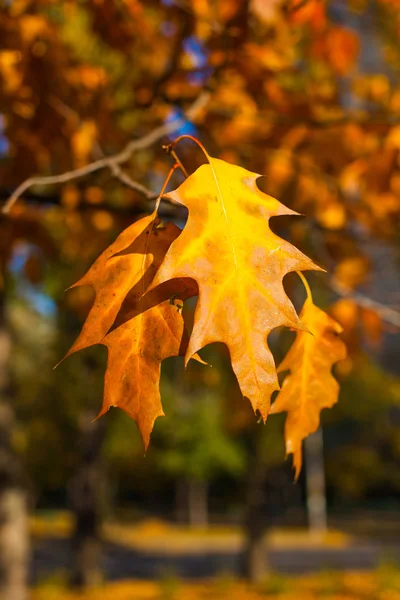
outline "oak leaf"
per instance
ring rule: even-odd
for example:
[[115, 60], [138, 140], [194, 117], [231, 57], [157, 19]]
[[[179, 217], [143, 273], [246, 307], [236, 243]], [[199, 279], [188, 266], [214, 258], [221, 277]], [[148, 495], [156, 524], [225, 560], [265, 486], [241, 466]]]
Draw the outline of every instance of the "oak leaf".
[[161, 362], [165, 358], [186, 353], [187, 339], [184, 324], [176, 298], [185, 299], [197, 291], [192, 282], [181, 280], [157, 287], [149, 293], [145, 293], [170, 244], [179, 234], [181, 230], [171, 222], [163, 226], [155, 213], [134, 223], [122, 232], [115, 242], [103, 252], [86, 274], [75, 286], [90, 285], [95, 289], [95, 301], [78, 338], [69, 351], [67, 356], [76, 351], [98, 343], [105, 345], [109, 351], [105, 379], [103, 404], [99, 417], [112, 406], [118, 406], [137, 422], [146, 449], [155, 419], [163, 414], [159, 390]]
[[302, 440], [318, 429], [320, 421], [320, 410], [331, 407], [337, 402], [339, 391], [339, 384], [333, 376], [331, 370], [333, 365], [346, 357], [346, 347], [339, 335], [342, 331], [342, 326], [317, 307], [308, 299], [305, 303], [299, 317], [310, 332], [299, 331], [293, 344], [288, 353], [278, 368], [278, 372], [291, 371], [282, 384], [282, 388], [271, 408], [270, 414], [274, 414], [284, 411], [288, 412], [285, 427], [286, 452], [293, 454], [293, 462], [297, 478], [300, 472], [302, 461]]
[[199, 293], [193, 329], [186, 354], [186, 362], [200, 349], [213, 342], [224, 342], [230, 351], [232, 366], [243, 394], [250, 399], [254, 410], [258, 410], [265, 421], [269, 411], [271, 393], [279, 387], [273, 356], [267, 345], [267, 336], [274, 327], [285, 326], [300, 329], [304, 327], [283, 288], [282, 278], [292, 270], [320, 269], [296, 248], [273, 233], [269, 227], [269, 220], [272, 216], [297, 214], [260, 190], [255, 183], [259, 175], [209, 156], [209, 163], [201, 166], [176, 190], [165, 195], [174, 201], [187, 207], [189, 211], [188, 220], [183, 232], [171, 245], [151, 287], [176, 278], [192, 278], [198, 283]]

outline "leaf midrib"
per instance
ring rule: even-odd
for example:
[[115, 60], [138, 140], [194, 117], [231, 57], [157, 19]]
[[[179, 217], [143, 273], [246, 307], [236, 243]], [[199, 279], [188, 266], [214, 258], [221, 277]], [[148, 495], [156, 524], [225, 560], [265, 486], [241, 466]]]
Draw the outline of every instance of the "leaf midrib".
[[[238, 293], [240, 297], [241, 304], [243, 304], [243, 299], [242, 288], [239, 284], [239, 270], [237, 256], [232, 234], [231, 231], [227, 213], [220, 186], [218, 180], [216, 172], [211, 160], [209, 162], [221, 204], [230, 240], [234, 259], [236, 279], [238, 283]], [[248, 350], [251, 356], [251, 362], [256, 368], [257, 363], [252, 344], [251, 343], [247, 343]], [[251, 328], [250, 326], [249, 315], [245, 309], [243, 312], [247, 327], [246, 332], [246, 336], [249, 341], [249, 332]], [[262, 393], [255, 367], [253, 371], [256, 384], [260, 394]]]

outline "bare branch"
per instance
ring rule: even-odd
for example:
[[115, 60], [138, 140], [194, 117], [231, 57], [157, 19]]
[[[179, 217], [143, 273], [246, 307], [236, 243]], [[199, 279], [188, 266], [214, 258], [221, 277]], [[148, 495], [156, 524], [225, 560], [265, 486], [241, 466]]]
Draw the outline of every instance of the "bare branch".
[[2, 213], [8, 213], [20, 196], [31, 187], [37, 185], [48, 185], [65, 183], [77, 179], [106, 168], [110, 169], [116, 177], [128, 185], [148, 198], [154, 198], [154, 194], [139, 183], [134, 181], [121, 171], [120, 165], [128, 161], [134, 152], [147, 148], [163, 137], [172, 133], [181, 127], [189, 120], [194, 120], [197, 115], [208, 101], [209, 94], [204, 91], [186, 112], [184, 117], [176, 119], [168, 123], [158, 127], [143, 137], [130, 141], [120, 153], [102, 158], [80, 168], [68, 171], [58, 175], [43, 177], [31, 177], [19, 185], [4, 205], [2, 209]]
[[155, 192], [129, 177], [121, 168], [118, 164], [114, 164], [111, 168], [113, 174], [120, 182], [124, 184], [128, 187], [143, 195], [146, 199], [151, 200], [156, 199], [158, 195]]
[[349, 290], [344, 286], [338, 282], [335, 278], [331, 278], [328, 284], [332, 291], [341, 297], [350, 299], [363, 308], [365, 308], [373, 311], [380, 316], [382, 320], [400, 329], [400, 312], [390, 307], [372, 299], [359, 292], [353, 292]]

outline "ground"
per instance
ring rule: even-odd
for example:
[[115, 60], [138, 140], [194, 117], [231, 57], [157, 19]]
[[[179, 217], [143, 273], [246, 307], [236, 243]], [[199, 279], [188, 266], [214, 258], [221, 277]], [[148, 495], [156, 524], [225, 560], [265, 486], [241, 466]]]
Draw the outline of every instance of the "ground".
[[266, 598], [276, 598], [280, 600], [400, 600], [400, 571], [399, 565], [400, 549], [397, 544], [390, 546], [333, 531], [319, 539], [311, 536], [306, 530], [272, 530], [265, 539], [272, 572], [260, 585], [250, 587], [235, 576], [243, 543], [243, 535], [238, 527], [216, 527], [205, 530], [191, 530], [155, 520], [131, 524], [108, 523], [104, 528], [105, 543], [103, 568], [108, 582], [98, 588], [82, 593], [68, 591], [66, 585], [71, 549], [68, 541], [73, 521], [68, 513], [46, 513], [32, 519], [32, 531], [34, 540], [33, 583], [33, 600], [260, 600]]

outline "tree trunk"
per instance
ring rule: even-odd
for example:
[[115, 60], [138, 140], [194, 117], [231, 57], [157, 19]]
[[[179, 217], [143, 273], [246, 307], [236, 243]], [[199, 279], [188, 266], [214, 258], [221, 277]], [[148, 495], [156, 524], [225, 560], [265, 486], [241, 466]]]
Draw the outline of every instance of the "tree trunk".
[[304, 446], [306, 473], [307, 508], [308, 516], [309, 530], [312, 535], [319, 537], [323, 537], [327, 530], [327, 516], [326, 501], [325, 478], [322, 428], [319, 428], [317, 431], [304, 440]]
[[10, 391], [8, 376], [8, 367], [10, 348], [10, 337], [6, 328], [4, 297], [0, 291], [0, 600], [26, 600], [28, 596], [28, 577], [30, 552], [28, 518], [28, 499], [25, 475], [20, 460], [13, 451], [10, 440], [13, 423], [13, 411], [9, 402]]
[[186, 481], [182, 477], [178, 477], [176, 481], [175, 490], [175, 518], [177, 523], [181, 524], [186, 523], [187, 519], [187, 485]]
[[193, 479], [188, 482], [188, 511], [189, 523], [191, 527], [197, 527], [206, 528], [208, 525], [208, 487], [207, 482]]
[[269, 571], [268, 566], [267, 555], [264, 543], [264, 537], [266, 528], [265, 509], [265, 485], [267, 474], [267, 466], [256, 456], [250, 465], [249, 472], [247, 496], [247, 516], [245, 525], [246, 531], [246, 544], [244, 553], [243, 568], [243, 573], [247, 580], [253, 583], [258, 583], [266, 577]]
[[104, 472], [100, 456], [100, 452], [105, 433], [105, 424], [104, 420], [93, 421], [94, 415], [88, 413], [83, 415], [80, 423], [82, 451], [82, 461], [69, 486], [69, 494], [70, 506], [75, 518], [75, 529], [72, 541], [73, 563], [70, 582], [73, 587], [82, 588], [99, 584], [102, 579], [101, 561], [102, 551], [101, 534], [100, 530], [105, 497]]

